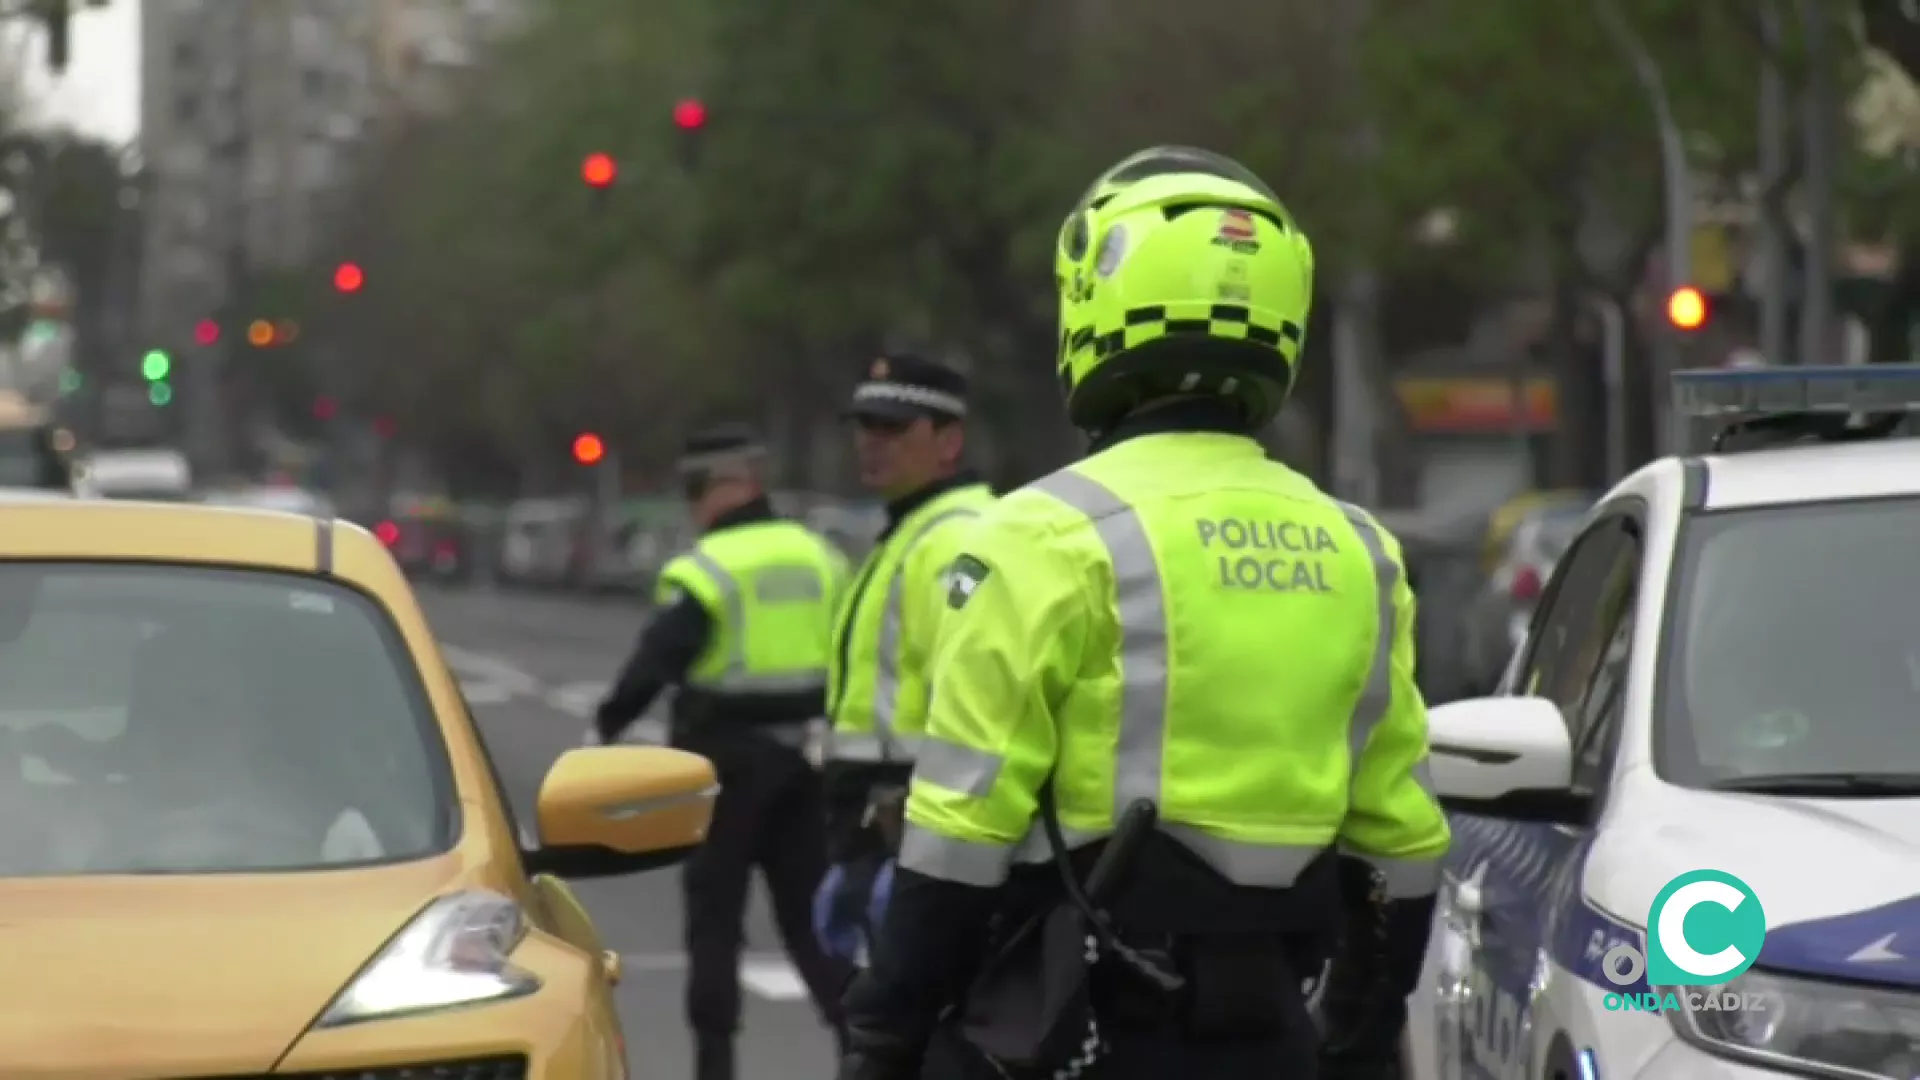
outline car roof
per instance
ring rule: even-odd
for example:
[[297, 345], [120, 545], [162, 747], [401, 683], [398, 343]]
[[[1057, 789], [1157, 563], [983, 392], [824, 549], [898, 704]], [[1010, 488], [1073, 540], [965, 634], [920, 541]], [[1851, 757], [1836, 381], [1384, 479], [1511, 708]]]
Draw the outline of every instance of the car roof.
[[49, 494], [7, 492], [0, 495], [0, 560], [128, 561], [266, 569], [314, 575], [325, 574], [372, 586], [390, 561], [373, 535], [350, 523], [279, 511], [182, 503], [79, 499]]
[[1734, 508], [1910, 495], [1920, 495], [1920, 438], [1886, 438], [1851, 443], [1810, 445], [1703, 457], [1707, 475], [1705, 506], [1710, 509]]

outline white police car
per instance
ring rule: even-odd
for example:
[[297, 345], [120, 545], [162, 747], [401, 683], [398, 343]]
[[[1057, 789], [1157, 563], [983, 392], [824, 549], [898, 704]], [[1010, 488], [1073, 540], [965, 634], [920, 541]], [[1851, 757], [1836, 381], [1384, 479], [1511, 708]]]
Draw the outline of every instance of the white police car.
[[[1418, 1079], [1920, 1077], [1920, 439], [1893, 438], [1892, 424], [1920, 425], [1920, 365], [1690, 372], [1676, 378], [1676, 400], [1693, 417], [1733, 423], [1736, 439], [1764, 430], [1808, 444], [1659, 460], [1626, 479], [1600, 501], [1556, 570], [1497, 697], [1451, 703], [1431, 711], [1433, 781], [1453, 812], [1455, 835], [1425, 977], [1409, 1026], [1411, 1073]], [[1725, 887], [1675, 891], [1699, 876]]]

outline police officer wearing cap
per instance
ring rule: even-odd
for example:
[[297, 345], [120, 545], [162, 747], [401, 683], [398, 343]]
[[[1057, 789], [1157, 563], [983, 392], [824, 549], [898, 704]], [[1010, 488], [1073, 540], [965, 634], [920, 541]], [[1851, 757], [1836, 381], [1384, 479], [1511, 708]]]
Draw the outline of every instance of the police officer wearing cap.
[[942, 579], [965, 528], [993, 498], [990, 488], [963, 461], [968, 382], [960, 372], [912, 354], [892, 354], [870, 362], [845, 414], [855, 426], [855, 444], [862, 485], [886, 499], [886, 526], [857, 574], [838, 615], [830, 666], [828, 712], [832, 726], [825, 763], [832, 865], [815, 901], [815, 925], [824, 946], [837, 956], [857, 961], [863, 950], [876, 882], [882, 882], [896, 832], [879, 821], [891, 801], [895, 814], [918, 750], [927, 697], [925, 669], [941, 607]]
[[[847, 994], [844, 1080], [915, 1077], [950, 1004], [980, 1075], [1069, 1075], [1089, 1079], [1390, 1076], [1424, 950], [1449, 828], [1426, 778], [1426, 710], [1414, 682], [1413, 605], [1397, 541], [1365, 510], [1338, 502], [1265, 453], [1253, 435], [1276, 415], [1293, 381], [1312, 299], [1313, 251], [1277, 197], [1243, 166], [1204, 151], [1161, 147], [1132, 157], [1096, 181], [1063, 225], [1057, 256], [1063, 330], [1058, 365], [1071, 420], [1093, 439], [1089, 456], [988, 507], [955, 564], [893, 890], [870, 963]], [[1003, 1040], [1006, 988], [981, 976], [981, 956], [1008, 956], [1007, 932], [1033, 915], [1087, 914], [1062, 949], [1041, 952], [1028, 1012], [1047, 1004], [1065, 1038]], [[1317, 1026], [1301, 985], [1334, 958]], [[985, 1060], [1034, 1050], [1005, 1073]]]
[[656, 588], [656, 614], [603, 702], [588, 736], [590, 742], [613, 742], [667, 687], [673, 687], [672, 744], [710, 758], [722, 784], [707, 838], [684, 865], [689, 1021], [695, 1035], [695, 1080], [733, 1080], [735, 1032], [740, 1018], [739, 958], [751, 872], [757, 865], [766, 879], [781, 940], [827, 1022], [834, 1024], [848, 969], [821, 952], [810, 927], [810, 901], [825, 869], [824, 803], [819, 775], [805, 754], [810, 722], [823, 714], [832, 613], [846, 583], [846, 560], [831, 543], [797, 523], [776, 517], [763, 486], [764, 446], [750, 429], [726, 426], [691, 437], [678, 468], [700, 539], [662, 568]]

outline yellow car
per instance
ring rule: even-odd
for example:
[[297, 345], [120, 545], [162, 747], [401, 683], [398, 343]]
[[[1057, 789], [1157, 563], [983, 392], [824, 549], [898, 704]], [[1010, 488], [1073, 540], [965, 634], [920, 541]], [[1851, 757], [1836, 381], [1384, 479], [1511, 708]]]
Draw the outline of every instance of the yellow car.
[[470, 717], [411, 591], [380, 542], [356, 526], [270, 511], [66, 499], [0, 496], [0, 962], [0, 1075], [8, 1079], [166, 1080], [297, 1075], [313, 1080], [613, 1080], [627, 1073], [611, 988], [620, 970], [562, 877], [616, 876], [672, 863], [703, 839], [717, 786], [707, 760], [674, 750], [630, 747], [569, 750], [553, 766], [538, 794], [538, 848], [524, 844]]

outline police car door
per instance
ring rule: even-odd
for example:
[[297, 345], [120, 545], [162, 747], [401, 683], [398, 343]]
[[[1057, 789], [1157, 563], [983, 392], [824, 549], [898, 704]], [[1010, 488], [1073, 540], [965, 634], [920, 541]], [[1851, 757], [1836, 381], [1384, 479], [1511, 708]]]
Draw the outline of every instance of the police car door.
[[[1558, 1031], [1551, 1018], [1536, 1015], [1535, 988], [1557, 937], [1577, 930], [1562, 915], [1579, 904], [1579, 870], [1587, 846], [1584, 826], [1539, 824], [1458, 814], [1452, 816], [1456, 840], [1448, 859], [1449, 896], [1457, 918], [1471, 924], [1468, 985], [1455, 1018], [1459, 1031], [1442, 1033], [1444, 1074], [1469, 1080], [1530, 1077], [1542, 1043]], [[1576, 783], [1591, 792], [1603, 789], [1611, 760], [1628, 655], [1623, 625], [1630, 626], [1641, 551], [1638, 507], [1622, 507], [1604, 513], [1577, 538], [1557, 567], [1519, 657], [1509, 671], [1506, 693], [1544, 696], [1560, 706], [1578, 762]]]

